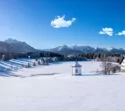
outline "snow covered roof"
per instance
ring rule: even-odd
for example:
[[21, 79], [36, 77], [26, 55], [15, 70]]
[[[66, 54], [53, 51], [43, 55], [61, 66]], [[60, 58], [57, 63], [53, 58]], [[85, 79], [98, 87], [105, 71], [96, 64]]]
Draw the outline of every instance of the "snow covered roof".
[[120, 64], [122, 64], [125, 58], [123, 56], [120, 60]]
[[76, 61], [74, 65], [71, 67], [81, 67], [81, 65]]

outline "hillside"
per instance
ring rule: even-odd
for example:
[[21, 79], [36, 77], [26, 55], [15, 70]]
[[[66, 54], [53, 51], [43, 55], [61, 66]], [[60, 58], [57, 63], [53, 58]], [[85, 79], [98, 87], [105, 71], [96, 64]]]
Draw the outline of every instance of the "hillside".
[[18, 41], [10, 38], [2, 42], [0, 42], [0, 52], [10, 52], [15, 53], [28, 52], [32, 52], [36, 51], [36, 49], [27, 44], [27, 43], [19, 41]]

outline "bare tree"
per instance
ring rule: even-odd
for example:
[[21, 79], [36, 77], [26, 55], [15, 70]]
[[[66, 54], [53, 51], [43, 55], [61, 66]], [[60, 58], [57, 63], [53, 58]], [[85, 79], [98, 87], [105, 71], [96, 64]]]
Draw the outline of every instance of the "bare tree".
[[105, 55], [103, 57], [101, 67], [102, 65], [102, 71], [104, 74], [108, 74], [115, 73], [121, 71], [121, 69], [119, 65], [111, 63], [112, 62], [109, 62]]
[[107, 61], [106, 55], [104, 54], [102, 58], [102, 66], [101, 64], [102, 68], [102, 72], [107, 75], [107, 74], [111, 74], [112, 64], [111, 63]]
[[111, 72], [111, 70], [112, 64], [105, 61], [103, 62], [102, 63], [102, 72], [105, 74], [110, 74]]

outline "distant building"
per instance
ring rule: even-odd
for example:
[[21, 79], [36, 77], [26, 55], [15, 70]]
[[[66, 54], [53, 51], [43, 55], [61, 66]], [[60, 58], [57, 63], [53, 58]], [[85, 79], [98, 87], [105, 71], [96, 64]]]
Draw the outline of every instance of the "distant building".
[[77, 76], [77, 75], [81, 75], [82, 74], [81, 69], [82, 66], [77, 62], [79, 61], [76, 61], [74, 65], [72, 67], [72, 75]]

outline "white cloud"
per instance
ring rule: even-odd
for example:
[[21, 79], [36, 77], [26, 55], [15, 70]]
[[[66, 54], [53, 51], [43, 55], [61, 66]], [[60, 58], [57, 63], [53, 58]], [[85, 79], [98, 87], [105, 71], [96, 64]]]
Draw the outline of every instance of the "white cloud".
[[125, 30], [122, 31], [117, 34], [118, 35], [120, 36], [125, 35]]
[[113, 32], [114, 33], [112, 28], [102, 28], [102, 29], [99, 33], [99, 34], [104, 35], [113, 36]]
[[59, 17], [61, 16], [57, 16], [57, 18], [55, 18], [55, 19], [51, 21], [51, 26], [55, 28], [57, 28], [68, 27], [72, 25], [72, 24], [76, 19], [77, 18], [73, 18], [70, 20], [65, 20], [65, 16]]

